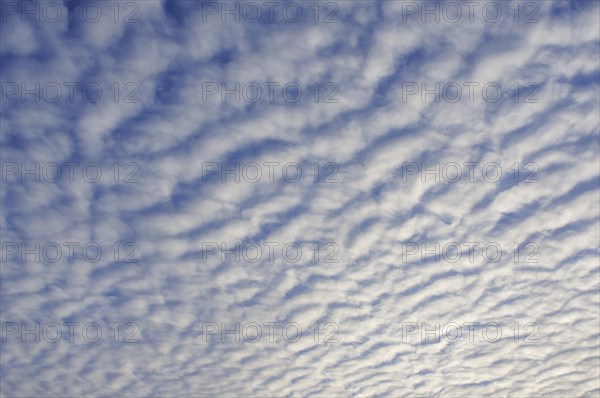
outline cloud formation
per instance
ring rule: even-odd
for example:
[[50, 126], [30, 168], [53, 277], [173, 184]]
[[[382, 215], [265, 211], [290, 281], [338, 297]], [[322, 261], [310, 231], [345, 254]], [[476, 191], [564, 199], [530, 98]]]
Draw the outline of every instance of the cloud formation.
[[2, 169], [0, 316], [2, 323], [0, 396], [599, 396], [599, 221], [600, 9], [597, 2], [548, 1], [459, 3], [387, 1], [237, 3], [236, 2], [153, 1], [54, 3], [61, 14], [42, 2], [3, 1], [0, 48], [2, 75], [1, 149]]

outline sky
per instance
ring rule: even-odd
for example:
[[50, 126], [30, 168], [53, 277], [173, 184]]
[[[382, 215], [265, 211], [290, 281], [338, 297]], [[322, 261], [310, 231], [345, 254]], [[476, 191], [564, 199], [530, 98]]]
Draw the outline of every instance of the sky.
[[0, 397], [407, 397], [600, 397], [600, 3], [596, 1], [241, 1], [143, 0], [88, 1], [0, 1], [0, 243]]

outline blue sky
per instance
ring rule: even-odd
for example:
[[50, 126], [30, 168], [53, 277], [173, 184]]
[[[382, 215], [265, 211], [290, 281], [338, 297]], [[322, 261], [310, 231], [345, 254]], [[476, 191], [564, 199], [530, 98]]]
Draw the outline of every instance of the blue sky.
[[[476, 5], [460, 2], [365, 1], [273, 2], [273, 19], [265, 2], [144, 1], [82, 1], [70, 12], [62, 2], [2, 1], [0, 24], [1, 109], [0, 122], [2, 261], [0, 265], [0, 396], [279, 396], [283, 397], [410, 396], [600, 396], [600, 275], [599, 271], [600, 211], [600, 3], [593, 1], [479, 1]], [[77, 246], [69, 257], [68, 241]], [[52, 343], [57, 326], [62, 334]]]

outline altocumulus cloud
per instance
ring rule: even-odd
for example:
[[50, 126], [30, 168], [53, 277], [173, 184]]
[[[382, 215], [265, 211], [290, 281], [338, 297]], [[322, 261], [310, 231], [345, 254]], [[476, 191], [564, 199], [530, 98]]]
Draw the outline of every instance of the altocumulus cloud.
[[123, 1], [2, 1], [1, 6], [1, 177], [0, 396], [59, 396], [590, 396], [600, 396], [599, 156], [600, 10], [598, 1], [428, 2], [398, 1], [247, 2]]

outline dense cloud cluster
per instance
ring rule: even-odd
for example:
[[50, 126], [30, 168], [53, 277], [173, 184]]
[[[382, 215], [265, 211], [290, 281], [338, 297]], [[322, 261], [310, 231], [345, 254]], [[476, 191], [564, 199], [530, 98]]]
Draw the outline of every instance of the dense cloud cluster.
[[[596, 1], [556, 1], [480, 3], [470, 14], [465, 4], [460, 12], [436, 2], [358, 1], [279, 3], [272, 10], [262, 3], [153, 1], [83, 2], [70, 8], [59, 2], [60, 18], [41, 2], [4, 2], [0, 33], [2, 202], [0, 223], [2, 243], [0, 319], [2, 323], [0, 388], [2, 396], [596, 396], [600, 395], [599, 319], [599, 78], [600, 8]], [[59, 329], [61, 341], [51, 342]]]

